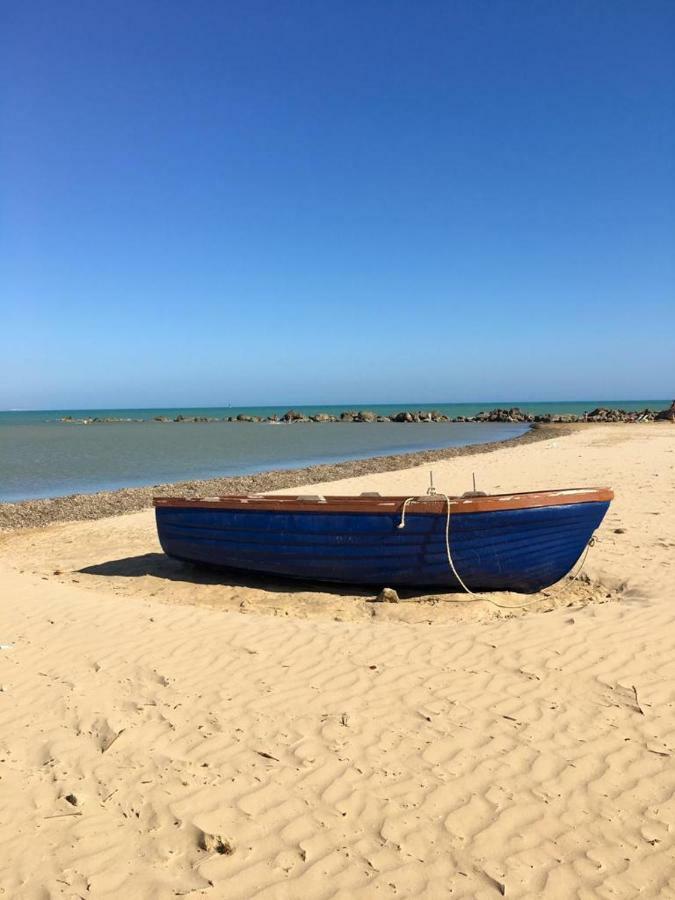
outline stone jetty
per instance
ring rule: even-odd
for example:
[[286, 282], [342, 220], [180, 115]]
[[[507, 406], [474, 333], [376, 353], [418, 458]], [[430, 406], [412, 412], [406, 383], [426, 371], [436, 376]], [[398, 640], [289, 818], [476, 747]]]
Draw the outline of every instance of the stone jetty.
[[378, 423], [389, 422], [405, 424], [410, 423], [529, 423], [552, 424], [668, 421], [675, 424], [675, 400], [670, 407], [662, 410], [645, 409], [641, 411], [628, 411], [620, 409], [599, 407], [579, 415], [550, 413], [533, 415], [517, 407], [497, 408], [470, 416], [450, 417], [436, 410], [403, 410], [387, 416], [368, 410], [346, 410], [337, 415], [322, 413], [307, 415], [296, 409], [290, 409], [281, 416], [263, 417], [241, 413], [234, 416], [221, 417], [177, 415], [173, 417], [158, 415], [151, 419], [111, 417], [75, 418], [69, 415], [59, 419], [60, 423], [78, 425], [124, 424], [156, 423], [167, 424], [251, 423], [256, 424], [337, 423]]

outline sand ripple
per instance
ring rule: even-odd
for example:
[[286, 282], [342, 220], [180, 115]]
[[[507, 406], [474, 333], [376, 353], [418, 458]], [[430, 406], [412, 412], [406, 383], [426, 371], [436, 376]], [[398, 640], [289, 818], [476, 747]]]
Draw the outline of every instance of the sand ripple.
[[[675, 611], [672, 588], [672, 549], [657, 545], [673, 532], [663, 519], [673, 500], [671, 488], [643, 500], [644, 511], [617, 504], [625, 535], [613, 536], [612, 520], [588, 581], [547, 614], [445, 616], [446, 601], [426, 605], [425, 620], [397, 621], [387, 614], [373, 618], [367, 599], [325, 594], [329, 608], [319, 615], [317, 597], [248, 585], [184, 584], [159, 575], [88, 574], [79, 570], [125, 555], [118, 541], [149, 540], [143, 518], [130, 520], [128, 533], [111, 524], [106, 538], [98, 523], [35, 533], [5, 547], [0, 572], [4, 601], [0, 617], [0, 653], [0, 889], [10, 898], [168, 898], [178, 896], [223, 898], [492, 897], [621, 898], [675, 896]], [[619, 556], [633, 559], [613, 584]], [[69, 543], [91, 528], [89, 546]], [[304, 598], [293, 615], [285, 615], [297, 596]], [[629, 540], [641, 549], [627, 554]]]

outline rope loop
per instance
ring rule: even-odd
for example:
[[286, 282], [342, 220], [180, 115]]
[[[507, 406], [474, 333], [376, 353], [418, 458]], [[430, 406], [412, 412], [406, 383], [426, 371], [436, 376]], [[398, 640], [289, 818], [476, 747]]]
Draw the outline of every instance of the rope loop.
[[[445, 542], [447, 560], [450, 568], [455, 578], [464, 591], [471, 596], [475, 596], [474, 594], [465, 583], [458, 573], [451, 555], [450, 544], [451, 501], [449, 496], [443, 493], [434, 493], [433, 497], [444, 498], [446, 505]], [[415, 497], [409, 497], [404, 500], [401, 515], [401, 520], [397, 526], [398, 530], [405, 528], [405, 517], [408, 504], [420, 499]]]
[[[550, 595], [542, 592], [543, 596], [536, 597], [522, 603], [513, 605], [501, 603], [491, 598], [474, 593], [466, 584], [457, 571], [451, 552], [450, 541], [451, 500], [447, 494], [434, 492], [433, 497], [444, 498], [446, 505], [445, 540], [446, 557], [449, 567], [457, 582], [468, 596], [461, 599], [465, 602], [472, 602], [485, 601], [498, 608], [505, 609], [519, 609], [527, 607], [543, 599], [550, 599]], [[589, 539], [584, 549], [579, 568], [569, 582], [570, 585], [576, 581], [584, 567], [589, 550], [597, 541], [595, 533]], [[400, 529], [406, 528], [406, 512], [409, 504], [421, 499], [417, 497], [409, 497], [404, 500], [401, 512], [401, 519], [395, 528]]]
[[410, 497], [404, 500], [402, 511], [401, 520], [396, 527], [399, 529], [403, 529], [405, 526], [405, 517], [406, 513], [407, 505], [415, 500], [416, 498]]

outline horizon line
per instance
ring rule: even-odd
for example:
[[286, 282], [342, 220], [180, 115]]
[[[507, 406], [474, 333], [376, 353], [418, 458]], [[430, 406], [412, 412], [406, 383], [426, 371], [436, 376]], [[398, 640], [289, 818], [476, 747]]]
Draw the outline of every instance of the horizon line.
[[337, 402], [286, 401], [277, 403], [224, 403], [161, 405], [127, 406], [70, 406], [5, 408], [0, 409], [0, 413], [79, 411], [95, 410], [102, 411], [138, 411], [149, 410], [216, 409], [276, 408], [285, 407], [289, 409], [296, 407], [359, 407], [364, 410], [367, 406], [440, 406], [498, 404], [508, 404], [512, 406], [519, 404], [584, 403], [593, 403], [606, 402], [610, 403], [663, 402], [669, 402], [664, 398], [605, 398], [581, 398], [546, 400], [500, 400], [496, 399], [476, 400], [395, 401]]

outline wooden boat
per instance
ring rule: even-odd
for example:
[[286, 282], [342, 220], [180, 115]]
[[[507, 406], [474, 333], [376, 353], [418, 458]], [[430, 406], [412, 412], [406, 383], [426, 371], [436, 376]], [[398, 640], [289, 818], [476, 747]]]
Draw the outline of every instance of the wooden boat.
[[603, 519], [613, 497], [612, 490], [583, 488], [494, 495], [469, 494], [450, 498], [437, 494], [413, 498], [372, 495], [326, 496], [232, 495], [206, 499], [155, 498], [158, 536], [165, 554], [192, 563], [307, 580], [382, 586], [406, 586], [460, 589], [462, 581], [471, 591], [512, 591], [531, 593], [557, 582], [571, 570]]

